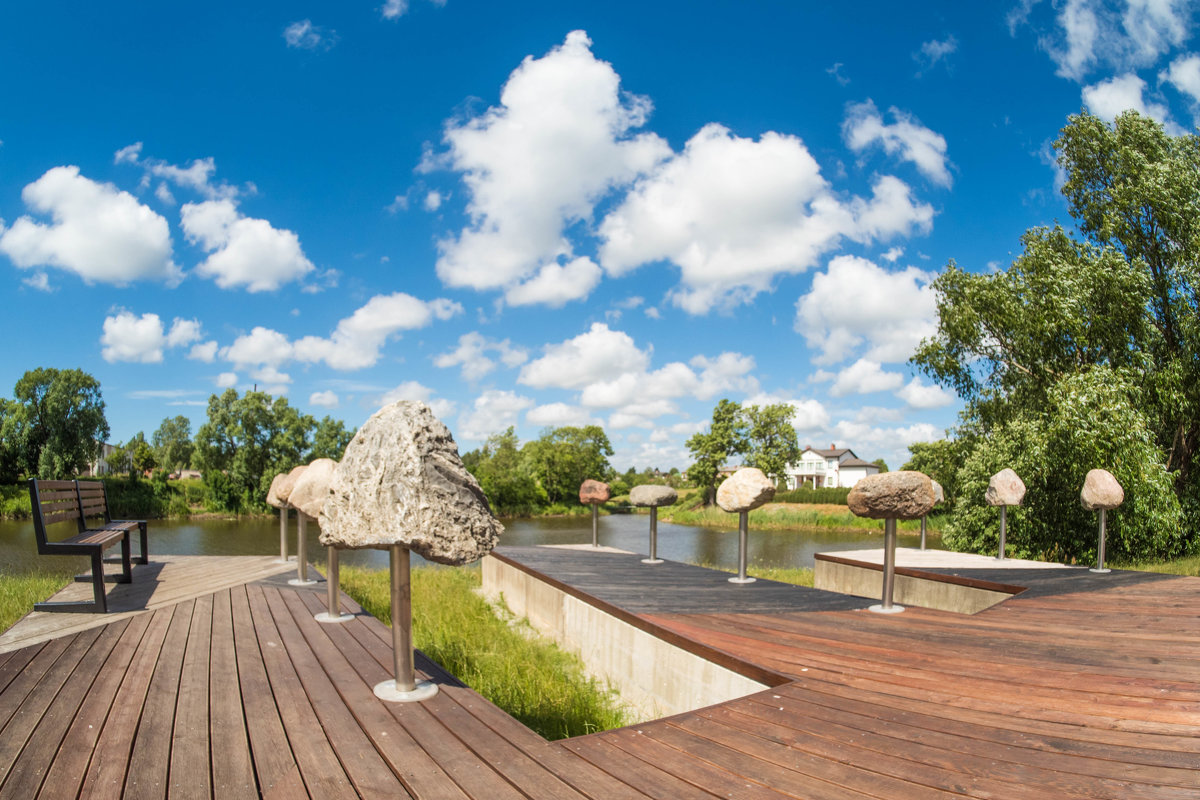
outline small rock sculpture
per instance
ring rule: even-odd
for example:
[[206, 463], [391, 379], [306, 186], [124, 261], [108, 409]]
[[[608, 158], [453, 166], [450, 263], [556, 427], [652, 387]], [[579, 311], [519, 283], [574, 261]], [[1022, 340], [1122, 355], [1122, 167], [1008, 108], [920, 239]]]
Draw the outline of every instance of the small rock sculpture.
[[337, 464], [333, 459], [322, 458], [312, 461], [298, 478], [288, 497], [289, 504], [310, 519], [317, 519], [329, 493], [329, 489]]
[[1020, 506], [1026, 493], [1026, 486], [1018, 475], [1010, 468], [1005, 468], [991, 477], [985, 497], [986, 502], [992, 506]]
[[935, 501], [933, 482], [929, 477], [917, 471], [906, 470], [866, 476], [856, 483], [847, 497], [847, 503], [851, 511], [858, 516], [876, 519], [895, 519], [910, 520], [920, 518], [931, 510]]
[[671, 487], [647, 484], [634, 487], [630, 493], [630, 502], [637, 507], [650, 507], [650, 545], [648, 558], [642, 559], [642, 563], [651, 564], [662, 564], [662, 559], [657, 558], [656, 550], [657, 532], [657, 510], [658, 506], [674, 504], [678, 496], [676, 490]]
[[377, 411], [359, 430], [345, 452], [330, 484], [330, 495], [320, 513], [321, 543], [347, 548], [386, 548], [400, 544], [429, 560], [448, 565], [460, 565], [477, 560], [494, 549], [504, 528], [495, 518], [477, 481], [463, 466], [450, 430], [421, 402], [400, 401]]
[[579, 491], [579, 499], [581, 504], [590, 505], [594, 505], [606, 502], [611, 498], [611, 490], [608, 484], [603, 482], [591, 479], [586, 479], [581, 485]]
[[1122, 504], [1124, 499], [1124, 492], [1121, 486], [1110, 472], [1102, 469], [1092, 469], [1087, 474], [1080, 495], [1082, 507], [1087, 510], [1109, 510], [1114, 509]]
[[299, 465], [287, 473], [281, 473], [274, 478], [268, 492], [267, 499], [268, 504], [276, 508], [284, 508], [288, 506], [288, 500], [296, 482], [306, 469], [306, 465]]
[[716, 502], [724, 510], [732, 513], [747, 512], [770, 502], [774, 497], [776, 490], [775, 484], [759, 469], [745, 467], [740, 469], [720, 484], [716, 496]]

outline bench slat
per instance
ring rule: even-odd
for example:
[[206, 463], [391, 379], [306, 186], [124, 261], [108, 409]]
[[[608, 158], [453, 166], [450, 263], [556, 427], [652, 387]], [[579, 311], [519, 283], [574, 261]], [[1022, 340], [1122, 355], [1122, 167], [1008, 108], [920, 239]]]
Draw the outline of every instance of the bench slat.
[[78, 520], [78, 514], [73, 510], [68, 510], [49, 514], [42, 514], [42, 521], [46, 526], [61, 522]]

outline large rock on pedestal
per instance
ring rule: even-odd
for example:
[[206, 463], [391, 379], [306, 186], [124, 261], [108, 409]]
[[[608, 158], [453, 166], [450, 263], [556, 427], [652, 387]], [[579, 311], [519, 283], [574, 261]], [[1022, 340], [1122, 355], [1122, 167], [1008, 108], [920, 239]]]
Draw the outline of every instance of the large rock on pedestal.
[[918, 519], [928, 513], [933, 507], [935, 498], [932, 479], [920, 472], [908, 470], [870, 475], [857, 482], [848, 495], [847, 502], [850, 509], [857, 516], [878, 519], [896, 519], [907, 520]]
[[1122, 504], [1124, 499], [1124, 492], [1121, 486], [1110, 472], [1102, 469], [1093, 469], [1087, 473], [1080, 497], [1083, 508], [1089, 510], [1111, 510]]
[[299, 477], [288, 498], [289, 504], [311, 519], [317, 519], [329, 495], [330, 486], [338, 463], [331, 459], [323, 458], [312, 461]]
[[504, 528], [493, 515], [477, 480], [464, 468], [451, 434], [423, 402], [399, 401], [376, 412], [359, 430], [347, 448], [333, 478], [329, 496], [319, 516], [322, 544], [348, 548], [387, 548], [399, 543], [429, 560], [454, 566], [477, 560], [494, 549]]
[[676, 490], [670, 487], [658, 485], [645, 484], [633, 488], [630, 493], [630, 501], [633, 505], [641, 507], [656, 507], [673, 504], [679, 498]]
[[1026, 491], [1026, 486], [1018, 475], [1010, 468], [1005, 468], [991, 477], [985, 497], [987, 503], [992, 506], [1016, 506], [1021, 504]]
[[267, 503], [276, 508], [285, 508], [290, 507], [288, 501], [291, 493], [299, 477], [306, 470], [306, 465], [301, 465], [294, 468], [289, 473], [281, 473], [273, 479], [267, 497]]
[[945, 502], [945, 495], [943, 487], [938, 481], [931, 479], [934, 492], [934, 499], [935, 505], [937, 505]]
[[606, 502], [611, 498], [611, 490], [608, 484], [603, 482], [591, 479], [586, 479], [581, 485], [579, 491], [579, 499], [581, 503], [586, 505], [590, 504], [594, 505]]
[[773, 499], [776, 491], [775, 485], [760, 469], [746, 467], [739, 469], [719, 485], [716, 496], [716, 502], [725, 511], [735, 513], [752, 510], [761, 506]]

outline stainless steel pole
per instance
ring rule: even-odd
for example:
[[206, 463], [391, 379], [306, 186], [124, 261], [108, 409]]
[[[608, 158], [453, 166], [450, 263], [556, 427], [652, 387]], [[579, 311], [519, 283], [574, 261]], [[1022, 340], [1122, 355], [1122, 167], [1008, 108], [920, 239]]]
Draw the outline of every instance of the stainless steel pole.
[[337, 548], [330, 545], [327, 549], [327, 563], [326, 572], [328, 613], [331, 618], [340, 616], [339, 589], [339, 554]]
[[400, 692], [411, 692], [416, 688], [413, 665], [414, 656], [411, 635], [411, 585], [410, 554], [408, 548], [401, 545], [393, 545], [391, 549], [391, 606], [394, 660], [395, 689]]
[[739, 514], [739, 542], [738, 565], [738, 575], [734, 578], [727, 579], [731, 582], [743, 584], [755, 582], [755, 578], [747, 577], [748, 522], [748, 511], [741, 511]]
[[1007, 506], [1001, 506], [1001, 511], [999, 533], [999, 553], [997, 557], [998, 560], [1005, 560], [1006, 530], [1006, 514]]
[[658, 558], [656, 553], [657, 535], [657, 506], [650, 506], [650, 524], [649, 557], [641, 560], [644, 564], [658, 564], [663, 562]]
[[924, 514], [921, 519], [920, 538], [920, 550], [926, 550], [927, 526], [927, 518]]
[[895, 568], [896, 520], [888, 517], [885, 521], [885, 543], [882, 606], [885, 611], [893, 608]]
[[297, 508], [296, 513], [298, 521], [297, 566], [297, 577], [288, 581], [289, 585], [304, 586], [315, 584], [317, 581], [307, 578], [307, 555], [306, 536], [307, 516]]
[[594, 548], [598, 547], [598, 506], [595, 502], [591, 504], [592, 518], [592, 545]]
[[1099, 533], [1098, 556], [1097, 566], [1089, 571], [1096, 573], [1108, 573], [1112, 571], [1105, 567], [1106, 527], [1106, 509], [1099, 509]]
[[281, 553], [280, 560], [286, 562], [288, 559], [288, 542], [287, 537], [288, 507], [285, 505], [280, 507], [280, 543]]

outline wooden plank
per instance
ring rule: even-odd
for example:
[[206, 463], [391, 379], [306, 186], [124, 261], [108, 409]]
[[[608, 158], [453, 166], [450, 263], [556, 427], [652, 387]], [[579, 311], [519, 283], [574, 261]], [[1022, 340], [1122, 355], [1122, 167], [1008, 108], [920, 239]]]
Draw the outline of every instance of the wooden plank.
[[634, 756], [608, 741], [602, 733], [563, 741], [561, 746], [632, 786], [636, 790], [651, 798], [671, 798], [675, 800], [709, 800], [718, 796], [661, 769], [656, 765]]
[[309, 794], [301, 777], [276, 704], [263, 660], [262, 649], [256, 635], [245, 586], [231, 590], [231, 601], [235, 647], [242, 702], [259, 790], [264, 797], [287, 798], [308, 798]]
[[50, 643], [36, 652], [31, 660], [16, 674], [0, 697], [0, 726], [5, 726], [48, 671], [71, 643], [71, 638]]
[[213, 794], [215, 798], [238, 800], [258, 797], [258, 792], [241, 698], [243, 694], [239, 679], [234, 639], [230, 592], [226, 590], [215, 594], [213, 600], [208, 686]]
[[[211, 798], [212, 794], [209, 729], [210, 682], [209, 677], [213, 615], [213, 595], [207, 595], [195, 600], [180, 675], [173, 730], [170, 736], [170, 760], [168, 796], [174, 799]], [[222, 693], [229, 693], [228, 685], [218, 689]]]
[[187, 601], [176, 606], [145, 697], [142, 714], [134, 741], [123, 796], [128, 800], [159, 800], [167, 795], [169, 766], [171, 762], [172, 733], [175, 726], [175, 713], [180, 684], [180, 678], [195, 606], [195, 601]]
[[[408, 796], [408, 792], [377, 752], [334, 685], [333, 680], [315, 654], [315, 650], [328, 643], [323, 627], [301, 603], [294, 615], [276, 587], [265, 587], [262, 592], [274, 618], [277, 629], [322, 728], [356, 792], [363, 796]], [[295, 598], [296, 591], [286, 591], [286, 595]]]
[[139, 721], [161, 649], [171, 625], [173, 614], [172, 609], [163, 609], [155, 612], [133, 658], [129, 663], [97, 741], [83, 783], [83, 795], [100, 800], [121, 797], [124, 790], [126, 775]]

